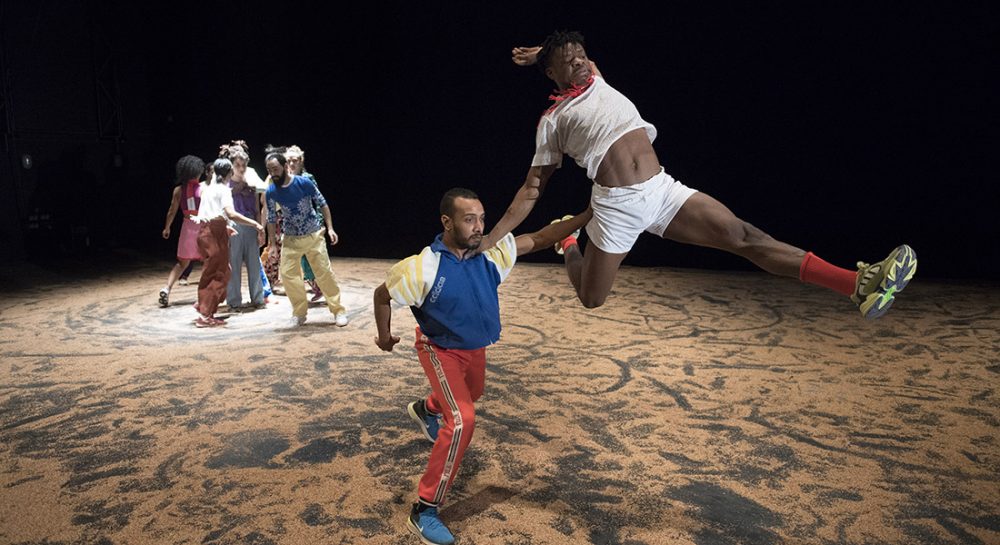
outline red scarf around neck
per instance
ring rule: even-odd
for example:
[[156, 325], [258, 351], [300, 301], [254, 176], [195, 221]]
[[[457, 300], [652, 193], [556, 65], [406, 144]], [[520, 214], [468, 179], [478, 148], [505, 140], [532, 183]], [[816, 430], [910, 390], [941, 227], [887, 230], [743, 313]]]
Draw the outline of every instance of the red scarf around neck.
[[565, 101], [581, 95], [594, 83], [594, 76], [592, 73], [584, 85], [577, 85], [575, 84], [567, 88], [559, 90], [554, 90], [552, 95], [548, 96], [549, 99], [555, 102], [544, 114], [548, 114]]

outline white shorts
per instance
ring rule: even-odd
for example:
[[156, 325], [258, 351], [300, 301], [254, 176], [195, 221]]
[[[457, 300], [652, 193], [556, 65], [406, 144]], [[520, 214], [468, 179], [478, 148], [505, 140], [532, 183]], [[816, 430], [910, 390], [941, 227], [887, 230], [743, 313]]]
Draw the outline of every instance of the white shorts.
[[698, 191], [686, 186], [665, 173], [662, 166], [660, 172], [644, 182], [625, 187], [605, 187], [595, 183], [592, 189], [591, 204], [594, 216], [585, 228], [591, 242], [606, 253], [628, 253], [643, 230], [661, 237], [668, 225], [689, 197]]

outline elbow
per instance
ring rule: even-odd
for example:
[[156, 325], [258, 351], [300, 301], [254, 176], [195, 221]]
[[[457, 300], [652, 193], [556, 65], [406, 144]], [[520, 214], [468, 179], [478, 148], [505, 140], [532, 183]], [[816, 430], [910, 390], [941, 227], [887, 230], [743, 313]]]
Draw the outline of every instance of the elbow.
[[388, 304], [391, 299], [386, 286], [384, 282], [376, 288], [373, 293], [373, 299], [376, 304]]
[[530, 248], [527, 248], [524, 252], [520, 252], [525, 254], [529, 253], [533, 253], [541, 250], [554, 243], [550, 243], [541, 235], [535, 233], [530, 235]]
[[522, 189], [522, 194], [525, 200], [535, 201], [541, 197], [543, 191], [543, 187], [540, 181], [537, 178], [526, 181]]
[[543, 189], [543, 183], [540, 175], [529, 175], [521, 189], [521, 193], [524, 199], [529, 200], [536, 200], [541, 197]]

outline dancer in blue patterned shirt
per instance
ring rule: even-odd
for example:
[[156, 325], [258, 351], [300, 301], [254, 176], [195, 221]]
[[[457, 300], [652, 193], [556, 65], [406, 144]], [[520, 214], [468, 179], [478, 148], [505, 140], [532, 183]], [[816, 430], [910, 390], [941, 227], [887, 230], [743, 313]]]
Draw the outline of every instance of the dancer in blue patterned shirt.
[[282, 239], [280, 277], [293, 308], [292, 327], [297, 327], [306, 321], [308, 305], [300, 260], [304, 255], [315, 272], [317, 282], [325, 295], [328, 308], [335, 317], [336, 326], [346, 326], [348, 322], [347, 311], [340, 301], [340, 289], [331, 270], [324, 238], [324, 227], [331, 244], [337, 244], [339, 237], [333, 228], [329, 208], [325, 199], [314, 183], [300, 176], [293, 176], [286, 168], [287, 160], [283, 154], [271, 153], [266, 158], [266, 167], [272, 181], [266, 193], [267, 213], [267, 226], [270, 246], [275, 244], [276, 203], [282, 207]]

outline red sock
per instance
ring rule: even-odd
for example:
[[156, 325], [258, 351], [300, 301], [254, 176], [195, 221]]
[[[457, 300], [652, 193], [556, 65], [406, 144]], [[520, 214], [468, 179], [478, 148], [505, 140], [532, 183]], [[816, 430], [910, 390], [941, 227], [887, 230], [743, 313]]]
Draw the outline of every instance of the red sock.
[[579, 244], [576, 238], [572, 236], [568, 236], [561, 242], [561, 246], [564, 252], [566, 251], [569, 246], [575, 245]]
[[854, 294], [857, 275], [856, 271], [852, 271], [834, 266], [818, 257], [811, 252], [807, 252], [800, 267], [800, 280], [804, 282], [825, 287], [848, 296]]

